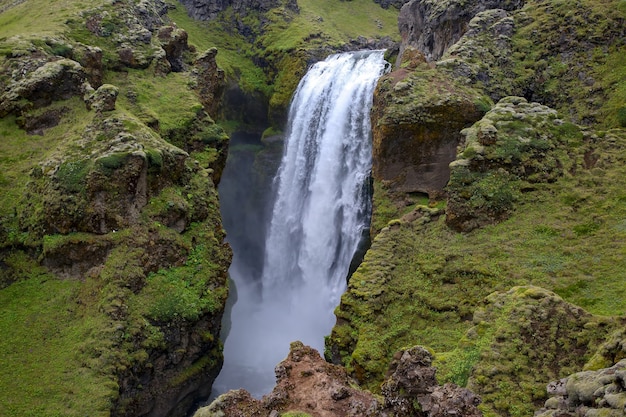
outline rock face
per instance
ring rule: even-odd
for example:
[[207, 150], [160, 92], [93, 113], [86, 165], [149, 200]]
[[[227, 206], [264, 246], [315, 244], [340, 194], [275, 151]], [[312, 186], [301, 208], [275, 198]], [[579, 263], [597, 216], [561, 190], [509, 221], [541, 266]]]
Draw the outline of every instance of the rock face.
[[483, 113], [480, 104], [481, 96], [451, 79], [440, 75], [429, 67], [418, 52], [405, 51], [404, 59], [406, 63], [403, 67], [381, 78], [375, 93], [372, 115], [373, 135], [373, 178], [388, 184], [392, 190], [400, 192], [420, 192], [435, 196], [442, 191], [449, 179], [449, 165], [455, 158], [456, 150], [461, 138], [460, 131], [480, 118]]
[[623, 416], [626, 412], [626, 360], [622, 360], [612, 367], [594, 371], [579, 372], [563, 379], [549, 383], [546, 390], [551, 397], [546, 402], [544, 408], [535, 413], [535, 417], [589, 417], [601, 415], [611, 417]]
[[496, 0], [482, 1], [478, 0], [462, 1], [452, 0], [443, 2], [435, 0], [411, 0], [401, 8], [398, 24], [402, 39], [402, 46], [400, 56], [408, 46], [416, 48], [423, 53], [428, 61], [435, 61], [442, 57], [445, 51], [459, 40], [468, 29], [470, 20], [478, 13], [489, 9], [517, 10], [524, 4], [524, 0]]
[[380, 403], [376, 397], [367, 391], [356, 388], [353, 380], [348, 377], [344, 368], [324, 362], [317, 351], [298, 342], [293, 342], [287, 358], [276, 367], [277, 384], [273, 391], [261, 400], [254, 399], [244, 390], [231, 391], [221, 396], [210, 405], [197, 411], [193, 417], [277, 416], [284, 412], [301, 413], [316, 417], [345, 417], [358, 416], [381, 417], [385, 416], [408, 417], [439, 417], [455, 415], [473, 417], [482, 415], [476, 407], [481, 400], [469, 391], [451, 384], [439, 387], [435, 378], [436, 369], [431, 367], [432, 355], [420, 346], [398, 352], [389, 369], [389, 377], [383, 386], [384, 404]]
[[[211, 0], [207, 1], [197, 0], [180, 0], [183, 5], [187, 8], [189, 16], [199, 20], [209, 20], [214, 19], [217, 15], [228, 7], [232, 7], [235, 12], [245, 14], [249, 11], [258, 11], [265, 12], [281, 4], [281, 0], [264, 0], [260, 1], [248, 0]], [[298, 11], [297, 0], [288, 0], [286, 4], [287, 8], [294, 11]]]
[[[221, 224], [216, 187], [226, 158], [228, 137], [204, 110], [216, 112], [223, 87], [223, 74], [215, 62], [215, 50], [197, 59], [197, 72], [191, 75], [186, 32], [167, 22], [165, 3], [157, 0], [111, 2], [82, 12], [82, 18], [68, 22], [81, 33], [81, 44], [69, 37], [30, 40], [2, 39], [2, 50], [14, 51], [0, 59], [0, 117], [8, 136], [24, 137], [19, 128], [41, 136], [40, 150], [22, 159], [18, 168], [4, 164], [20, 173], [19, 180], [2, 181], [2, 188], [15, 197], [13, 210], [0, 212], [0, 286], [4, 288], [33, 279], [36, 271], [50, 281], [71, 283], [74, 294], [62, 303], [68, 321], [58, 322], [59, 334], [79, 320], [93, 324], [93, 337], [86, 337], [80, 346], [66, 346], [59, 335], [32, 334], [33, 343], [45, 338], [76, 354], [75, 362], [64, 364], [69, 383], [80, 384], [77, 374], [95, 375], [100, 388], [89, 392], [101, 408], [87, 410], [117, 417], [184, 416], [199, 398], [207, 398], [222, 362], [220, 338], [221, 318], [228, 294], [227, 273], [231, 255]], [[151, 99], [151, 89], [173, 71], [182, 72], [167, 80], [175, 91], [159, 93], [158, 100], [180, 99], [184, 106], [177, 115], [179, 126], [165, 125], [169, 111]], [[19, 255], [29, 267], [7, 265], [4, 260]], [[17, 154], [18, 140], [11, 141], [6, 148]], [[128, 68], [136, 69], [129, 78]]]
[[194, 63], [196, 79], [196, 87], [203, 105], [211, 117], [216, 117], [225, 91], [225, 76], [224, 71], [218, 68], [215, 58], [218, 52], [216, 48], [211, 48], [197, 58]]
[[512, 13], [502, 9], [490, 9], [477, 13], [469, 22], [467, 30], [459, 40], [447, 50], [436, 64], [438, 69], [450, 74], [456, 79], [467, 85], [480, 85], [495, 103], [505, 96], [511, 95], [516, 90], [512, 59], [514, 47], [512, 37], [518, 24]]

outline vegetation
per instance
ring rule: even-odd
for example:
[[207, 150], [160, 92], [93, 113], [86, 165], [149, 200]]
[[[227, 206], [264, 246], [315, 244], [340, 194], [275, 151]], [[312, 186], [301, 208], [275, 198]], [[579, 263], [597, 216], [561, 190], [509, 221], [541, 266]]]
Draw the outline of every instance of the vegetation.
[[[169, 14], [176, 23], [188, 32], [190, 42], [203, 51], [213, 46], [218, 48], [217, 61], [229, 79], [235, 80], [240, 88], [248, 94], [258, 94], [257, 100], [268, 102], [270, 106], [270, 116], [275, 128], [281, 129], [287, 107], [299, 80], [305, 71], [310, 53], [320, 58], [356, 37], [398, 39], [397, 26], [397, 9], [385, 10], [370, 0], [358, 0], [347, 2], [300, 0], [298, 14], [283, 6], [271, 10], [262, 16], [257, 11], [249, 10], [244, 18], [238, 15], [230, 8], [212, 22], [198, 22], [189, 18], [183, 6], [177, 2], [172, 3]], [[247, 28], [245, 36], [233, 29], [240, 26]]]
[[[510, 55], [489, 71], [491, 82], [452, 82], [437, 68], [425, 68], [392, 87], [405, 113], [420, 110], [418, 96], [435, 101], [463, 96], [487, 113], [492, 99], [511, 91], [556, 108], [564, 122], [545, 127], [527, 119], [509, 120], [484, 119], [498, 130], [499, 145], [485, 150], [478, 137], [490, 129], [485, 123], [470, 130], [459, 160], [473, 161], [480, 156], [499, 166], [482, 172], [461, 167], [453, 172], [449, 193], [465, 194], [469, 211], [485, 210], [500, 223], [484, 224], [465, 234], [452, 231], [445, 222], [446, 201], [415, 195], [395, 195], [379, 182], [375, 183], [373, 244], [336, 313], [340, 320], [329, 339], [327, 357], [341, 361], [366, 386], [376, 392], [395, 351], [419, 344], [434, 350], [440, 380], [468, 386], [481, 392], [487, 416], [528, 416], [544, 399], [543, 384], [582, 367], [607, 366], [622, 338], [616, 317], [626, 314], [625, 292], [626, 196], [624, 190], [626, 133], [626, 57], [623, 37], [624, 1], [554, 0], [528, 3], [516, 18], [516, 30], [510, 40]], [[38, 106], [25, 97], [0, 119], [0, 328], [0, 415], [12, 417], [36, 413], [49, 416], [108, 415], [113, 407], [132, 407], [133, 398], [121, 398], [119, 382], [124, 376], [156, 366], [159, 353], [171, 348], [167, 332], [202, 320], [218, 322], [227, 294], [224, 275], [230, 252], [225, 248], [213, 178], [217, 178], [227, 137], [223, 128], [204, 113], [188, 72], [157, 75], [157, 40], [133, 44], [135, 61], [124, 63], [117, 50], [123, 42], [134, 43], [130, 31], [132, 16], [123, 14], [129, 2], [42, 0], [19, 2], [0, 0], [0, 82], [2, 94], [18, 72], [29, 68], [18, 59], [60, 57], [85, 61], [86, 45], [102, 48], [102, 80], [120, 89], [115, 109], [103, 116], [89, 110], [79, 95]], [[186, 31], [193, 48], [183, 57], [188, 64], [196, 52], [218, 47], [217, 62], [241, 91], [269, 104], [273, 133], [308, 62], [357, 37], [398, 39], [396, 9], [383, 10], [371, 0], [333, 1], [298, 0], [299, 14], [281, 6], [262, 16], [254, 11], [242, 18], [229, 9], [212, 23], [192, 21], [178, 2], [170, 1], [169, 18]], [[197, 334], [208, 347], [198, 358], [188, 358], [185, 371], [168, 376], [170, 386], [178, 386], [219, 365], [221, 347], [216, 335], [205, 329]], [[137, 160], [148, 168], [144, 203], [129, 221], [124, 202], [142, 193], [128, 190]], [[59, 122], [40, 131], [29, 131], [28, 122], [52, 118]], [[110, 203], [97, 218], [95, 195]], [[87, 29], [84, 21], [102, 16], [98, 30]], [[492, 61], [477, 53], [471, 65], [488, 65]], [[234, 29], [235, 20], [250, 30], [245, 36]], [[545, 341], [558, 345], [563, 353], [555, 356]], [[602, 130], [582, 129], [568, 120]], [[543, 310], [550, 311], [549, 319], [540, 319]], [[89, 225], [79, 219], [99, 219]]]

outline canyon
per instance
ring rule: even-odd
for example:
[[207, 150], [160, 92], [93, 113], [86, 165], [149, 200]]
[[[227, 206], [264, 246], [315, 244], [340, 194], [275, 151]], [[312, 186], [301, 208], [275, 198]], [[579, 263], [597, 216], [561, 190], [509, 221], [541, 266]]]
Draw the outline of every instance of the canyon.
[[[126, 0], [85, 2], [0, 1], [0, 321], [1, 415], [185, 416], [199, 408], [196, 416], [290, 416], [373, 415], [420, 416], [623, 415], [626, 299], [624, 177], [626, 136], [625, 71], [626, 8], [623, 1], [498, 0], [322, 1], [200, 1]], [[223, 362], [223, 346], [235, 287], [228, 282], [228, 270], [241, 246], [261, 257], [264, 249], [245, 228], [233, 230], [219, 209], [227, 157], [238, 158], [258, 199], [269, 193], [287, 132], [288, 109], [299, 82], [314, 64], [340, 52], [381, 49], [390, 65], [372, 93], [371, 221], [363, 260], [351, 266], [327, 335], [315, 350], [298, 341], [282, 342], [285, 359], [276, 361], [276, 387], [261, 399], [237, 389], [205, 405]], [[253, 199], [245, 209], [254, 221], [268, 213]], [[249, 246], [227, 244], [239, 234]], [[259, 275], [259, 263], [249, 269]]]

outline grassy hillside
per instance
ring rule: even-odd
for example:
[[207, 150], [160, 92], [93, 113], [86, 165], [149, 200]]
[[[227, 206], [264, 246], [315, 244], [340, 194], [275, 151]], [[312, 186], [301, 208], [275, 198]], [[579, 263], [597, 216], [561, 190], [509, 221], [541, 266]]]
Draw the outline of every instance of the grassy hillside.
[[[112, 84], [118, 93], [115, 109], [104, 113], [88, 109], [82, 97], [52, 98], [52, 103], [32, 105], [27, 98], [16, 103], [0, 121], [0, 281], [0, 392], [0, 416], [15, 417], [36, 414], [51, 416], [107, 416], [114, 406], [120, 415], [134, 413], [135, 401], [157, 394], [157, 400], [193, 380], [205, 379], [220, 366], [221, 348], [215, 334], [227, 294], [223, 280], [229, 252], [222, 244], [223, 237], [212, 175], [216, 175], [227, 135], [203, 111], [190, 71], [162, 73], [157, 57], [161, 48], [155, 32], [146, 44], [131, 11], [141, 2], [0, 0], [0, 98], [9, 104], [11, 97], [1, 95], [45, 62], [67, 58], [90, 64], [88, 77], [92, 82]], [[196, 55], [217, 46], [217, 62], [244, 91], [259, 93], [267, 99], [274, 93], [283, 59], [304, 49], [337, 46], [355, 37], [396, 36], [396, 11], [386, 11], [368, 0], [347, 3], [300, 1], [300, 14], [285, 17], [281, 8], [269, 14], [270, 25], [255, 34], [258, 42], [251, 44], [229, 26], [230, 10], [217, 22], [206, 23], [190, 20], [181, 5], [171, 0], [167, 19], [188, 31], [191, 48], [182, 56], [189, 67]], [[46, 226], [52, 209], [57, 217], [77, 219], [93, 213], [95, 205], [82, 205], [91, 197], [85, 188], [98, 178], [107, 203], [134, 191], [120, 183], [135, 154], [127, 149], [141, 149], [148, 164], [148, 187], [158, 187], [131, 226], [100, 234], [71, 230], [67, 235]], [[179, 360], [184, 372], [159, 375], [165, 380], [155, 390], [141, 385], [163, 359]], [[175, 346], [177, 330], [191, 332], [192, 341], [208, 351], [196, 352], [197, 347]], [[58, 118], [56, 124], [30, 135], [26, 130], [30, 123], [49, 119]], [[280, 99], [288, 101], [299, 73], [291, 71]], [[186, 222], [182, 234], [167, 226], [179, 216]], [[171, 158], [187, 158], [171, 144], [189, 151], [191, 156], [176, 166]], [[96, 54], [100, 47], [103, 65], [89, 61], [87, 54]], [[124, 48], [131, 48], [132, 56], [124, 63]], [[258, 23], [261, 16], [253, 15], [247, 23]], [[257, 66], [262, 59], [270, 65]], [[199, 360], [184, 358], [201, 355]], [[175, 169], [161, 172], [167, 166]]]

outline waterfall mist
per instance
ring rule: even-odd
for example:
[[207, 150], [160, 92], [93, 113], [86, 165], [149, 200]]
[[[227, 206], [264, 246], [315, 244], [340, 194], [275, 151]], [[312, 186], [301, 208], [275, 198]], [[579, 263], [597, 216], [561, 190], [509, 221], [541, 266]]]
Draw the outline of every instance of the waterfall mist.
[[334, 55], [312, 66], [298, 86], [290, 107], [286, 140], [280, 165], [272, 186], [272, 205], [267, 211], [269, 220], [258, 226], [264, 236], [263, 245], [256, 247], [256, 260], [262, 262], [262, 269], [249, 268], [251, 262], [237, 262], [238, 256], [245, 258], [247, 253], [237, 254], [238, 248], [233, 244], [235, 257], [230, 272], [236, 288], [236, 298], [226, 328], [224, 367], [214, 385], [214, 395], [236, 388], [245, 388], [257, 397], [267, 394], [275, 384], [274, 367], [288, 354], [290, 342], [298, 340], [323, 352], [325, 335], [329, 334], [335, 320], [333, 313], [345, 288], [350, 265], [364, 231], [369, 228], [370, 214], [369, 178], [371, 167], [371, 137], [369, 112], [376, 82], [386, 68], [382, 51], [362, 51]]

